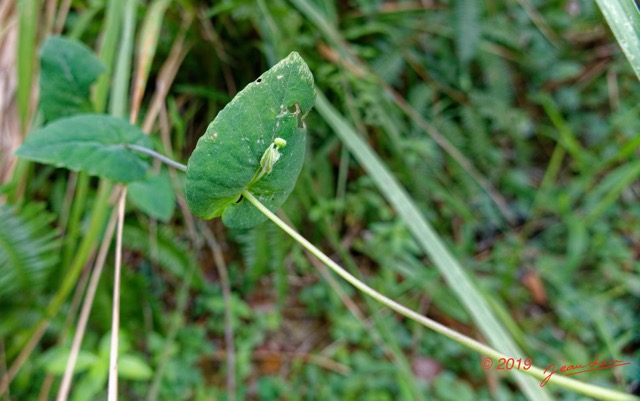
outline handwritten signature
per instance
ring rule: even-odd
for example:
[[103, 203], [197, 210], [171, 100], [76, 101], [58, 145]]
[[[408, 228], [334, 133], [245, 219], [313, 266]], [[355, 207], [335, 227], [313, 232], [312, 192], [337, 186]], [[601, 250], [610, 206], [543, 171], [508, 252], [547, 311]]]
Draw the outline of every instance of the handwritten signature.
[[554, 374], [559, 373], [568, 376], [599, 370], [610, 369], [619, 366], [629, 365], [632, 362], [626, 362], [622, 360], [599, 360], [599, 355], [596, 355], [595, 360], [592, 361], [585, 364], [571, 365], [564, 365], [557, 369], [555, 364], [549, 364], [542, 374], [548, 374], [540, 383], [540, 387], [544, 387], [549, 381]]

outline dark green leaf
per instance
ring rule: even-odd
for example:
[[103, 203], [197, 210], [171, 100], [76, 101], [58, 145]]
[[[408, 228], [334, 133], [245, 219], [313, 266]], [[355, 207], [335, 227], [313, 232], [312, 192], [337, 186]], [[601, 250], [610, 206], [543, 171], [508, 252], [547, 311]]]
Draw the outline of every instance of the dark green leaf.
[[80, 42], [62, 37], [55, 36], [47, 39], [41, 50], [40, 97], [40, 107], [46, 121], [50, 121], [75, 114], [86, 113], [94, 111], [90, 98], [90, 87], [105, 69], [104, 65], [89, 48]]
[[61, 119], [31, 133], [20, 148], [16, 151], [16, 155], [30, 160], [78, 171], [84, 171], [91, 175], [95, 175], [121, 182], [129, 182], [142, 179], [145, 175], [149, 165], [134, 151], [127, 148], [125, 144], [134, 144], [147, 147], [151, 147], [150, 141], [139, 129], [123, 120], [106, 115], [98, 114], [85, 114]]
[[[270, 69], [240, 92], [217, 116], [200, 139], [188, 163], [186, 189], [186, 195], [189, 207], [194, 214], [206, 219], [221, 216], [226, 226], [238, 228], [249, 228], [265, 220], [264, 216], [248, 202], [241, 198], [241, 191], [248, 189], [271, 210], [278, 208], [288, 197], [294, 186], [304, 161], [306, 129], [303, 119], [316, 101], [312, 75], [303, 59], [294, 52]], [[275, 164], [273, 171], [248, 187], [259, 167], [262, 156], [276, 138], [284, 138], [288, 143], [281, 151], [282, 156]]]

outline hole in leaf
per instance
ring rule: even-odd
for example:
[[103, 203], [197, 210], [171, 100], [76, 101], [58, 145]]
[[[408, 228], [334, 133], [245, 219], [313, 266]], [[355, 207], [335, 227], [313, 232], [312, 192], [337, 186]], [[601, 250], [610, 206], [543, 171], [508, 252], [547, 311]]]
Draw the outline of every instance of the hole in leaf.
[[294, 104], [287, 107], [287, 111], [292, 114], [296, 115], [297, 119], [297, 126], [300, 130], [304, 128], [303, 115], [302, 115], [300, 107], [298, 103], [294, 103]]
[[256, 81], [257, 83], [261, 83], [262, 82], [262, 78], [258, 78]]

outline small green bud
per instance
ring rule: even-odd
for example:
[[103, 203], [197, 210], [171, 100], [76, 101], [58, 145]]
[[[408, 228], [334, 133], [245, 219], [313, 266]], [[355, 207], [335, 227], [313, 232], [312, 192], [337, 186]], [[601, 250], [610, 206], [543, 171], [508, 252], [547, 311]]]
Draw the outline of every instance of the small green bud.
[[286, 146], [286, 140], [283, 139], [278, 137], [274, 141], [275, 146], [279, 148], [287, 147]]

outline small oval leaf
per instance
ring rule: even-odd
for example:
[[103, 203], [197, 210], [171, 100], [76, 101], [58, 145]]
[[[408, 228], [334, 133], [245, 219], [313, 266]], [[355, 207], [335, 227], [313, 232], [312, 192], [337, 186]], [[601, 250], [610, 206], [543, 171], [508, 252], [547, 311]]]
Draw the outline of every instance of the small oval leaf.
[[137, 356], [129, 354], [119, 356], [118, 376], [125, 379], [142, 381], [140, 380], [147, 380], [151, 378], [153, 374], [152, 370], [144, 360]]
[[101, 114], [84, 114], [57, 120], [46, 126], [32, 132], [16, 152], [16, 156], [43, 163], [78, 171], [84, 171], [91, 175], [95, 175], [121, 182], [130, 182], [144, 178], [149, 165], [137, 152], [126, 147], [127, 143], [151, 148], [151, 141], [140, 129], [121, 119]]
[[[306, 63], [297, 53], [293, 52], [242, 90], [215, 118], [199, 141], [188, 162], [186, 188], [186, 197], [190, 210], [198, 216], [207, 219], [221, 216], [226, 226], [236, 228], [249, 228], [267, 219], [254, 207], [240, 196], [246, 188], [271, 210], [277, 209], [286, 199], [292, 191], [304, 161], [306, 130], [304, 119], [315, 102], [315, 94], [313, 77]], [[255, 180], [265, 153], [278, 137], [280, 144], [287, 143], [279, 149], [280, 156], [269, 162], [270, 172]]]

